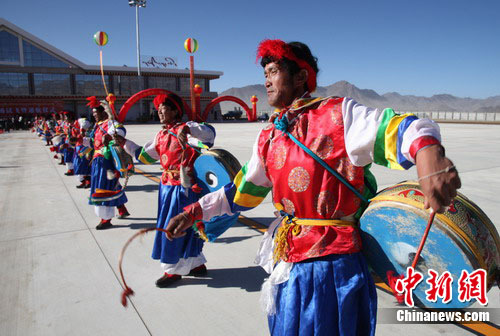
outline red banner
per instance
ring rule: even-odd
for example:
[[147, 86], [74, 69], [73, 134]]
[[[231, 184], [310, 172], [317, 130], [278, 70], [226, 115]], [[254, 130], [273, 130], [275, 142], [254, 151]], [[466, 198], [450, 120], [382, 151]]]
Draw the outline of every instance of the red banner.
[[31, 115], [44, 114], [57, 113], [61, 111], [64, 105], [62, 101], [44, 102], [35, 102], [0, 102], [0, 117], [6, 116], [21, 115]]

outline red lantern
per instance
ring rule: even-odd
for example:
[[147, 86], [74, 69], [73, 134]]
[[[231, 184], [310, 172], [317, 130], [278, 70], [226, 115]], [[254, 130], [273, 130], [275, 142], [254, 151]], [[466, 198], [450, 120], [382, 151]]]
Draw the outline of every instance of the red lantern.
[[194, 87], [194, 93], [197, 95], [201, 95], [202, 91], [203, 93], [203, 89], [200, 85], [196, 84]]

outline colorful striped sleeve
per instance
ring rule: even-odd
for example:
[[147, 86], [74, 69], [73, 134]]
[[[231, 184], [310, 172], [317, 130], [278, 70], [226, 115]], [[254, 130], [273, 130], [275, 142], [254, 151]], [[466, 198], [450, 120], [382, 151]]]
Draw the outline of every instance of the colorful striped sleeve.
[[124, 126], [116, 121], [112, 120], [108, 120], [108, 124], [107, 133], [112, 136], [115, 134], [117, 134], [123, 137], [127, 136], [126, 135], [126, 130]]
[[154, 163], [159, 160], [159, 156], [156, 150], [156, 142], [155, 144], [156, 136], [155, 140], [147, 142], [144, 146], [141, 147], [132, 141], [127, 139], [123, 147], [128, 154], [136, 158], [136, 160], [141, 162], [145, 164], [150, 164]]
[[216, 135], [215, 128], [209, 124], [205, 123], [198, 123], [193, 121], [189, 121], [185, 123], [190, 128], [190, 134], [188, 134], [188, 142], [191, 146], [201, 148], [206, 148], [204, 149], [211, 148], [214, 144], [215, 137]]
[[[412, 114], [405, 114], [399, 115], [389, 108], [382, 110], [365, 107], [351, 99], [345, 98], [343, 104], [344, 130], [346, 149], [351, 160], [356, 166], [365, 166], [373, 162], [394, 169], [408, 169], [415, 163], [414, 156], [415, 148], [425, 144], [440, 143], [441, 138], [438, 125], [429, 119], [419, 119]], [[432, 141], [419, 141], [423, 138], [432, 138]]]
[[258, 206], [265, 198], [272, 188], [272, 183], [267, 177], [263, 166], [259, 158], [258, 151], [258, 140], [254, 145], [252, 157], [242, 168], [235, 177], [233, 182], [216, 191], [206, 195], [200, 199], [199, 203], [203, 212], [203, 220], [207, 221], [216, 216], [220, 216], [224, 214], [231, 215], [237, 212], [249, 210]]

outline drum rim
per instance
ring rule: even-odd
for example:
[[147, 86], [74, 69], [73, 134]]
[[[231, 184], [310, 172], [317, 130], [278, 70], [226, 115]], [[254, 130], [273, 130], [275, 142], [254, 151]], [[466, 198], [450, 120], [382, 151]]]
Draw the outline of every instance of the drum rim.
[[[500, 237], [498, 232], [492, 222], [486, 214], [472, 201], [464, 195], [460, 193], [457, 193], [456, 199], [461, 202], [467, 205], [469, 209], [475, 213], [482, 221], [495, 242], [497, 253], [500, 253]], [[377, 193], [377, 196], [373, 197], [370, 201], [382, 201], [381, 197], [388, 197], [379, 195], [385, 191], [389, 191], [393, 189], [398, 186], [407, 185], [417, 187], [420, 191], [420, 185], [417, 181], [407, 180], [396, 184], [388, 188], [384, 189]], [[411, 200], [404, 198], [406, 200], [418, 203], [420, 204], [419, 208], [423, 208], [423, 204], [416, 201]], [[438, 217], [445, 216], [442, 214], [437, 214]], [[404, 199], [402, 197], [392, 196], [400, 199]], [[457, 228], [463, 232], [463, 230], [457, 227]]]
[[222, 160], [218, 161], [227, 169], [230, 174], [230, 176], [231, 180], [235, 180], [234, 179], [238, 173], [242, 166], [237, 158], [227, 150], [219, 148], [215, 148], [213, 149], [209, 149], [201, 154], [200, 157], [205, 154], [211, 155], [211, 156], [219, 158], [221, 157], [217, 154], [220, 152], [224, 153], [224, 155], [228, 155], [228, 157], [236, 163], [237, 163], [239, 167], [237, 171], [235, 171], [233, 167], [229, 166], [227, 163]]
[[[457, 235], [463, 239], [467, 246], [472, 251], [474, 255], [478, 260], [480, 265], [482, 269], [487, 269], [486, 264], [483, 257], [479, 252], [478, 248], [474, 244], [470, 237], [460, 228], [447, 217], [445, 215], [437, 213], [436, 216], [439, 221], [443, 222]], [[422, 203], [409, 199], [404, 198], [406, 202], [401, 202], [402, 197], [394, 196], [390, 196], [378, 196], [371, 200], [376, 203], [380, 203], [380, 201], [387, 201], [396, 203], [400, 204], [409, 205], [413, 206], [421, 210], [426, 211], [424, 208]], [[369, 210], [368, 208], [365, 212]]]
[[[449, 236], [454, 242], [458, 247], [460, 247], [463, 253], [471, 257], [473, 257], [478, 261], [469, 260], [472, 266], [475, 267], [477, 266], [481, 268], [487, 269], [484, 259], [480, 254], [478, 250], [472, 242], [465, 239], [460, 235], [451, 227], [447, 221], [442, 221], [441, 217], [436, 219], [433, 225], [439, 228], [444, 232], [448, 232], [454, 236]], [[387, 205], [397, 204], [402, 205], [412, 210], [416, 209], [422, 211], [424, 214], [426, 209], [414, 207], [413, 204], [408, 203], [404, 203], [393, 200], [387, 200]], [[373, 207], [367, 210], [368, 212], [386, 206], [383, 204], [379, 204], [382, 202], [376, 202]], [[460, 241], [456, 238], [462, 238], [462, 241]], [[420, 215], [416, 211], [415, 214]]]

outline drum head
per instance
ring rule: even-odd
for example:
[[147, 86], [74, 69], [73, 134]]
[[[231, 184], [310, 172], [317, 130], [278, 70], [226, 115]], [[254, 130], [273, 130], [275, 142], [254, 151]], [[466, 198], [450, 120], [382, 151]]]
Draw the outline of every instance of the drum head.
[[239, 161], [230, 153], [223, 149], [212, 149], [200, 155], [194, 164], [194, 168], [196, 176], [196, 182], [202, 189], [201, 195], [202, 196], [219, 189], [225, 185], [233, 181], [234, 178], [241, 168]]
[[[448, 211], [443, 214], [437, 214], [435, 218], [416, 267], [418, 271], [425, 277], [413, 291], [416, 304], [432, 308], [464, 308], [473, 304], [475, 300], [463, 302], [458, 301], [457, 285], [463, 269], [470, 273], [479, 268], [486, 268], [491, 278], [498, 266], [498, 258], [489, 256], [493, 253], [498, 255], [496, 244], [498, 234], [487, 221], [487, 217], [479, 216], [479, 210], [472, 208], [471, 203], [464, 196], [459, 194]], [[406, 270], [412, 263], [429, 219], [429, 211], [423, 209], [423, 195], [416, 184], [405, 183], [382, 191], [368, 207], [360, 219], [360, 225], [365, 257], [375, 273], [387, 283], [386, 273], [391, 270], [400, 275], [406, 274]], [[428, 302], [425, 292], [430, 286], [424, 281], [429, 278], [428, 269], [436, 271], [440, 275], [446, 271], [450, 272], [453, 279], [452, 288], [452, 300], [445, 305], [441, 297], [435, 302]], [[493, 285], [490, 278], [488, 289]]]
[[[234, 178], [241, 168], [240, 164], [236, 158], [226, 150], [220, 149], [212, 149], [203, 154], [195, 161], [194, 166], [196, 177], [196, 182], [202, 189], [201, 196], [205, 195], [211, 192], [218, 190], [227, 184], [232, 182]], [[215, 217], [208, 221], [204, 221], [205, 227], [205, 233], [209, 241], [213, 241], [223, 233], [236, 222], [239, 216], [239, 212], [230, 216], [225, 214], [221, 216]]]

